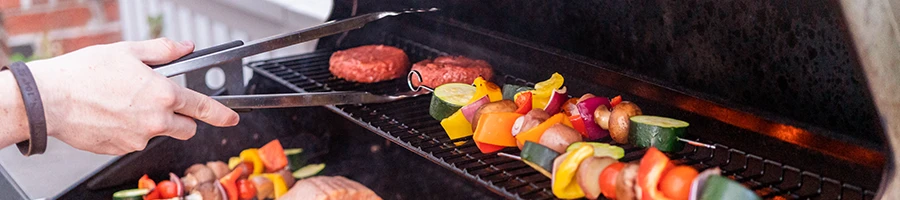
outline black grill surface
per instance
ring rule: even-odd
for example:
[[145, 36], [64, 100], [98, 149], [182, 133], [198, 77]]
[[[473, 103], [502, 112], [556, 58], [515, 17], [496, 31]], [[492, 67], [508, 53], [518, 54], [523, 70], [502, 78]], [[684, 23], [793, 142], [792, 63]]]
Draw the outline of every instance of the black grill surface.
[[[438, 122], [427, 114], [431, 95], [419, 97], [381, 104], [326, 106], [327, 108], [387, 139], [504, 197], [514, 199], [554, 199], [550, 186], [550, 179], [535, 171], [521, 162], [492, 154], [481, 154], [469, 137], [453, 140], [449, 139]], [[687, 137], [715, 145], [715, 149], [687, 146], [681, 152], [668, 154], [676, 163], [690, 165], [701, 170], [720, 166], [725, 175], [756, 191], [759, 196], [769, 199], [872, 199], [875, 194], [872, 188], [863, 188], [805, 170], [800, 166], [790, 166], [778, 161], [769, 159], [690, 135]], [[267, 77], [297, 92], [350, 91], [365, 91], [384, 94], [395, 93], [408, 90], [405, 80], [400, 79], [371, 84], [349, 82], [335, 77], [328, 71], [328, 61], [333, 50], [320, 50], [307, 54], [252, 63], [248, 64], [257, 74]], [[401, 48], [415, 61], [447, 54], [437, 49], [398, 36], [382, 35], [384, 44]], [[622, 145], [627, 154], [620, 161], [633, 161], [641, 158], [646, 150], [628, 145]], [[500, 71], [494, 82], [499, 84], [510, 83], [533, 86], [531, 82], [507, 75]], [[506, 148], [502, 152], [518, 155], [519, 151], [513, 148]], [[453, 145], [460, 141], [470, 141], [460, 146]], [[612, 142], [607, 138], [600, 142]], [[616, 94], [597, 94], [607, 96]]]

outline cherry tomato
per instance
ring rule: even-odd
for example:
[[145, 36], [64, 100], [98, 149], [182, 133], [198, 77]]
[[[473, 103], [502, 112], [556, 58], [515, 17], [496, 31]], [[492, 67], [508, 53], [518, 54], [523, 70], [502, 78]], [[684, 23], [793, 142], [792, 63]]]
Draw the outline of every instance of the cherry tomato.
[[168, 180], [165, 180], [160, 182], [155, 190], [159, 191], [160, 197], [163, 199], [167, 199], [177, 197], [177, 188], [176, 184]]
[[673, 168], [664, 174], [662, 178], [660, 183], [659, 188], [665, 196], [670, 198], [674, 200], [685, 200], [689, 199], [690, 188], [692, 181], [698, 176], [698, 171], [691, 167], [687, 166], [678, 166]]
[[611, 199], [615, 199], [616, 197], [615, 190], [616, 192], [616, 178], [619, 172], [624, 168], [625, 164], [621, 162], [617, 162], [606, 167], [601, 173], [599, 179], [599, 183], [601, 192], [606, 198]]
[[156, 185], [155, 182], [151, 179], [149, 178], [147, 174], [144, 174], [139, 180], [138, 184], [138, 188], [141, 189], [152, 189], [157, 186]]
[[252, 198], [256, 196], [257, 191], [253, 183], [252, 182], [245, 179], [242, 179], [237, 181], [237, 187], [239, 192], [239, 196], [241, 200], [245, 200], [254, 199]]

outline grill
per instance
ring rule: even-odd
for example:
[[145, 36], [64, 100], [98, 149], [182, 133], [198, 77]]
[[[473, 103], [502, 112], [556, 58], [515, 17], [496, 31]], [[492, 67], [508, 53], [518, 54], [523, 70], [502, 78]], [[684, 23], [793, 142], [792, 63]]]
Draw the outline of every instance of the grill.
[[[554, 199], [550, 187], [550, 179], [521, 162], [492, 154], [482, 154], [471, 141], [457, 147], [454, 143], [470, 141], [471, 137], [450, 140], [437, 121], [431, 118], [427, 110], [431, 97], [427, 95], [384, 104], [327, 106], [329, 109], [387, 139], [498, 194], [511, 199]], [[799, 168], [710, 141], [694, 138], [715, 145], [716, 149], [688, 146], [680, 152], [669, 154], [676, 163], [690, 165], [701, 170], [719, 166], [725, 175], [755, 190], [757, 194], [765, 198], [803, 199], [807, 198], [826, 199], [873, 199], [875, 194], [871, 188], [863, 188]], [[400, 79], [372, 84], [353, 83], [334, 77], [328, 70], [328, 61], [333, 50], [321, 50], [314, 53], [248, 64], [256, 73], [279, 82], [297, 92], [347, 91], [367, 91], [375, 93], [395, 93], [405, 89], [405, 80]], [[420, 60], [448, 54], [439, 50], [408, 39], [392, 35], [383, 35], [381, 43], [405, 49], [411, 60]], [[534, 86], [531, 82], [500, 72], [494, 82]], [[640, 159], [645, 150], [624, 144], [626, 154], [622, 161], [632, 161]], [[518, 150], [507, 148], [501, 152], [519, 154]], [[608, 138], [600, 142], [613, 143]]]
[[[766, 199], [872, 199], [890, 188], [878, 188], [890, 154], [877, 144], [882, 132], [865, 86], [853, 77], [860, 72], [842, 33], [843, 22], [834, 16], [836, 5], [801, 0], [777, 5], [755, 1], [668, 3], [664, 1], [641, 2], [479, 1], [428, 2], [395, 0], [378, 2], [337, 0], [331, 19], [342, 19], [357, 13], [414, 8], [440, 7], [443, 12], [393, 17], [368, 24], [362, 29], [320, 39], [316, 52], [249, 63], [255, 75], [243, 93], [254, 94], [296, 92], [363, 91], [387, 95], [408, 90], [405, 79], [369, 84], [348, 82], [330, 75], [327, 64], [333, 51], [368, 44], [386, 44], [404, 49], [413, 62], [442, 55], [460, 55], [489, 61], [497, 72], [493, 83], [531, 85], [557, 71], [563, 75], [570, 94], [618, 95], [641, 106], [643, 113], [677, 118], [692, 123], [685, 138], [713, 145], [714, 149], [690, 146], [668, 155], [675, 162], [699, 169], [722, 168], [724, 175], [739, 182]], [[509, 199], [554, 199], [549, 179], [518, 160], [481, 153], [468, 137], [450, 141], [438, 122], [428, 115], [430, 95], [387, 103], [309, 108], [256, 110], [242, 115], [242, 123], [234, 128], [217, 128], [200, 124], [197, 136], [185, 142], [167, 138], [154, 139], [146, 150], [123, 156], [65, 192], [59, 198], [108, 199], [114, 191], [133, 187], [138, 177], [145, 173], [156, 179], [164, 179], [169, 172], [179, 173], [193, 163], [227, 159], [242, 150], [278, 138], [286, 145], [312, 149], [327, 166], [324, 175], [345, 175], [366, 185], [387, 199], [487, 199], [495, 195]], [[743, 80], [722, 79], [722, 75], [740, 74], [762, 83], [743, 91], [722, 92], [723, 88], [741, 87]], [[626, 162], [640, 159], [646, 150], [623, 144]], [[697, 83], [667, 81], [694, 77], [711, 78]], [[368, 145], [384, 147], [385, 152], [371, 154]], [[768, 100], [786, 101], [785, 105], [766, 105]], [[500, 152], [520, 154], [514, 147]], [[770, 97], [756, 92], [774, 90]], [[846, 100], [837, 107], [834, 99]], [[372, 166], [360, 171], [361, 164]], [[738, 52], [747, 48], [756, 52]], [[790, 71], [804, 69], [806, 73]]]

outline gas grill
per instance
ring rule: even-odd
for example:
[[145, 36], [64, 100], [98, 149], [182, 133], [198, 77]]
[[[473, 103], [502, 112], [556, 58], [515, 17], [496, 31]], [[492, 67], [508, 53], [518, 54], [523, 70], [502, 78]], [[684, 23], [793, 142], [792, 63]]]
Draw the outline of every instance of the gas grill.
[[[681, 85], [667, 85], [650, 75], [624, 69], [629, 67], [605, 62], [589, 55], [582, 55], [465, 22], [475, 17], [461, 19], [458, 8], [468, 8], [489, 3], [449, 3], [437, 5], [404, 4], [395, 2], [376, 5], [337, 1], [332, 18], [343, 18], [357, 12], [414, 7], [440, 6], [452, 14], [439, 13], [403, 16], [374, 22], [361, 29], [321, 39], [317, 52], [250, 63], [255, 75], [245, 92], [251, 94], [339, 91], [366, 91], [379, 94], [392, 94], [409, 90], [404, 79], [368, 84], [350, 82], [334, 77], [328, 70], [329, 57], [334, 51], [369, 44], [385, 44], [403, 49], [413, 62], [442, 55], [460, 55], [487, 60], [498, 73], [492, 81], [498, 84], [532, 85], [557, 71], [565, 77], [570, 94], [580, 95], [588, 92], [601, 96], [618, 95], [641, 106], [644, 113], [681, 119], [691, 123], [686, 138], [713, 145], [715, 149], [688, 145], [682, 150], [668, 155], [678, 164], [689, 165], [701, 170], [717, 167], [722, 169], [724, 175], [741, 183], [767, 199], [874, 199], [878, 192], [887, 157], [879, 144], [842, 135], [852, 134], [764, 111], [755, 106], [743, 105]], [[288, 146], [314, 150], [317, 161], [327, 162], [326, 175], [343, 175], [359, 181], [386, 199], [483, 199], [495, 198], [520, 199], [554, 199], [550, 186], [550, 179], [521, 162], [494, 154], [482, 154], [469, 137], [450, 140], [438, 122], [427, 113], [431, 94], [388, 103], [360, 105], [346, 105], [311, 108], [256, 110], [242, 114], [242, 124], [233, 128], [217, 128], [201, 125], [195, 138], [185, 141], [163, 138], [154, 139], [146, 150], [121, 157], [63, 194], [59, 198], [110, 198], [113, 191], [130, 188], [143, 173], [162, 179], [169, 171], [179, 173], [194, 163], [226, 159], [243, 149], [260, 145], [276, 137]], [[646, 150], [623, 144], [626, 154], [621, 160], [626, 162], [640, 159]], [[506, 148], [500, 152], [519, 155], [517, 148]], [[599, 142], [614, 143], [606, 137]]]

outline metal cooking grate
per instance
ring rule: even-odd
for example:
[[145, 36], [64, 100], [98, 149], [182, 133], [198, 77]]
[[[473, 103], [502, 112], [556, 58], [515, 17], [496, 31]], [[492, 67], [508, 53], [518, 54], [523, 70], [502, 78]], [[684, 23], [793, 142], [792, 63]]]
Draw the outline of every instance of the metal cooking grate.
[[[430, 95], [383, 104], [328, 106], [333, 111], [394, 142], [507, 198], [520, 199], [554, 199], [550, 187], [550, 179], [535, 171], [522, 162], [492, 154], [483, 155], [471, 141], [456, 147], [453, 142], [469, 141], [471, 137], [449, 140], [439, 123], [428, 114]], [[758, 195], [768, 199], [874, 199], [875, 192], [807, 171], [712, 142], [699, 140], [714, 145], [716, 149], [699, 148], [687, 145], [682, 152], [668, 154], [676, 163], [690, 165], [700, 170], [719, 166], [725, 175], [756, 191]], [[258, 73], [276, 81], [298, 92], [313, 92], [351, 90], [378, 93], [394, 93], [407, 90], [406, 81], [401, 79], [371, 84], [363, 84], [345, 81], [331, 75], [327, 67], [332, 50], [320, 50], [313, 53], [252, 63], [248, 65]], [[404, 49], [412, 62], [445, 54], [438, 50], [404, 38], [388, 35], [383, 38], [384, 44]], [[642, 157], [646, 150], [624, 144], [626, 155], [621, 161], [634, 161]], [[534, 85], [527, 81], [498, 73], [499, 83], [511, 83], [523, 85]], [[501, 151], [516, 155], [520, 152], [514, 148], [508, 148]], [[600, 142], [613, 142], [608, 139]]]

